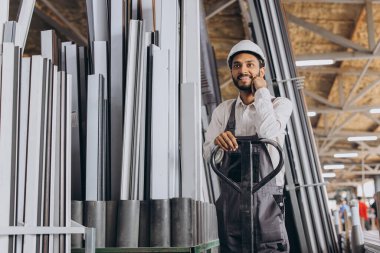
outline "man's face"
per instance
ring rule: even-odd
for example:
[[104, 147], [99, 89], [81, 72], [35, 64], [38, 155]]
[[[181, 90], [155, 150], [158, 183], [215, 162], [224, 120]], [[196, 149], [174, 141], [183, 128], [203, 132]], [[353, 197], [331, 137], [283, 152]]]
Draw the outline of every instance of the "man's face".
[[248, 53], [240, 53], [233, 58], [231, 72], [233, 81], [236, 87], [241, 91], [252, 91], [254, 77], [259, 76], [264, 77], [264, 68], [260, 68], [259, 64], [259, 60], [253, 55]]

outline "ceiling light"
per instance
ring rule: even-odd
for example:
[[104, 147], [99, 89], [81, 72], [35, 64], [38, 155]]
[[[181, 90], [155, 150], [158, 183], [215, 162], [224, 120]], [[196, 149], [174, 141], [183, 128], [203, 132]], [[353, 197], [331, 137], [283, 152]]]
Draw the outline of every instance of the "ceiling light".
[[333, 157], [338, 158], [347, 158], [358, 157], [358, 153], [338, 153], [333, 155], [335, 156]]
[[326, 164], [328, 165], [324, 165], [323, 168], [327, 170], [332, 169], [344, 169], [345, 165], [344, 167], [344, 164]]
[[308, 112], [307, 111], [307, 115], [310, 117], [312, 117], [316, 116], [317, 113], [312, 111]]
[[369, 112], [375, 114], [376, 113], [380, 113], [380, 108], [373, 108], [372, 110], [371, 108]]
[[336, 173], [322, 173], [322, 177], [327, 178], [331, 178], [336, 177]]
[[296, 61], [296, 66], [300, 67], [303, 66], [313, 66], [326, 65], [330, 65], [335, 63], [335, 61], [330, 59], [327, 59], [323, 60], [304, 60]]
[[378, 137], [376, 136], [357, 136], [353, 137], [348, 137], [347, 140], [350, 141], [373, 141], [378, 139]]

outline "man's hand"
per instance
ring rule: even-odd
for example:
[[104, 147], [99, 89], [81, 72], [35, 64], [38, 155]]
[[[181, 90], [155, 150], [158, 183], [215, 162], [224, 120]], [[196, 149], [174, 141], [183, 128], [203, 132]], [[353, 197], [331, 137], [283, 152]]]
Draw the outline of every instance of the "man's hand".
[[251, 88], [254, 88], [255, 91], [259, 89], [260, 88], [267, 87], [267, 84], [264, 78], [260, 76], [256, 76], [253, 80], [253, 86], [255, 86]]
[[238, 147], [238, 143], [237, 145], [236, 137], [229, 131], [227, 131], [220, 134], [220, 135], [215, 138], [214, 143], [216, 145], [223, 149], [225, 151], [235, 151]]

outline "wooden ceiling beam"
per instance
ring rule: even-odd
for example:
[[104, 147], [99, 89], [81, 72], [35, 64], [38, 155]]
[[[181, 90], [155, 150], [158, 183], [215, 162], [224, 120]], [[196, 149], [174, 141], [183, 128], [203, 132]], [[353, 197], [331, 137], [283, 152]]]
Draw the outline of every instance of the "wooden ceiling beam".
[[237, 1], [238, 0], [222, 0], [224, 1], [219, 1], [213, 8], [206, 13], [206, 20], [208, 20], [222, 11]]
[[351, 48], [361, 52], [369, 52], [369, 50], [354, 42], [348, 39], [341, 36], [335, 34], [327, 30], [326, 29], [297, 17], [288, 12], [286, 14], [287, 19], [291, 22], [317, 34], [328, 40], [333, 42], [346, 48]]
[[355, 52], [332, 52], [328, 53], [314, 54], [296, 55], [295, 58], [297, 61], [306, 60], [320, 60], [331, 59], [335, 61], [355, 60], [374, 59], [378, 59], [380, 58], [380, 54], [367, 53]]
[[[285, 4], [304, 3], [323, 3], [340, 4], [365, 4], [366, 2], [366, 0], [282, 0], [282, 3]], [[379, 4], [380, 2], [380, 0], [368, 0], [371, 1], [372, 3]]]

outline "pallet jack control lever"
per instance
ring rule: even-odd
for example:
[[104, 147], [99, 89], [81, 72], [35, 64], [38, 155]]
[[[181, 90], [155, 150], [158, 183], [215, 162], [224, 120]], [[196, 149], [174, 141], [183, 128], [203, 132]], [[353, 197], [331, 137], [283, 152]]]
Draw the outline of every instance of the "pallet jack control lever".
[[[247, 137], [237, 137], [237, 142], [240, 143], [245, 142], [249, 142], [252, 144], [256, 144], [263, 145], [267, 144], [271, 145], [276, 148], [279, 153], [279, 162], [276, 168], [259, 182], [252, 187], [252, 194], [259, 190], [263, 186], [276, 176], [281, 170], [284, 164], [282, 148], [277, 142], [269, 139], [262, 138], [258, 139], [251, 136]], [[213, 149], [210, 160], [211, 166], [215, 173], [224, 181], [234, 188], [237, 192], [242, 193], [240, 186], [228, 177], [224, 175], [218, 167], [217, 160], [222, 160], [216, 157], [221, 156], [220, 153], [222, 151], [218, 146]], [[233, 152], [240, 152], [240, 144], [238, 150]], [[227, 151], [230, 152], [232, 151]]]

